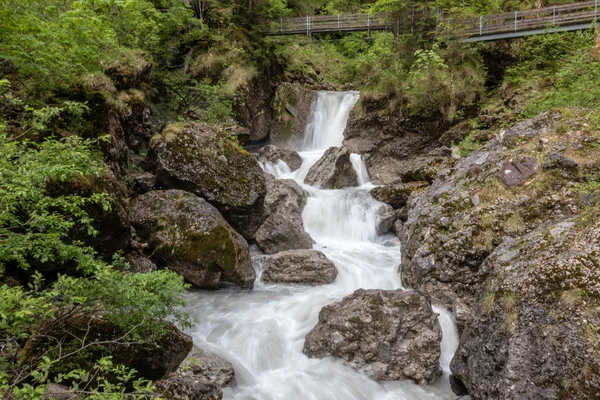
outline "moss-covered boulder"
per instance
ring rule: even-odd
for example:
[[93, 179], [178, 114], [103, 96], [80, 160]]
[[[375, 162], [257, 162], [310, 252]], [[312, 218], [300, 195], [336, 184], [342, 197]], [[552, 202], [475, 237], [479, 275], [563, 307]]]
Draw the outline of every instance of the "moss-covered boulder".
[[247, 242], [226, 222], [216, 209], [203, 199], [191, 193], [178, 190], [150, 192], [135, 199], [130, 207], [130, 218], [140, 239], [148, 243], [148, 252], [159, 266], [167, 267], [180, 274], [195, 286], [203, 288], [217, 288], [225, 281], [235, 283], [243, 287], [252, 287], [255, 277], [255, 273], [251, 263]]
[[167, 127], [161, 134], [153, 138], [151, 145], [158, 181], [163, 188], [174, 188], [191, 192], [203, 198], [216, 207], [230, 224], [247, 239], [253, 239], [254, 234], [263, 221], [262, 208], [266, 189], [262, 170], [253, 157], [223, 133], [219, 133], [205, 125], [194, 123], [176, 124]]

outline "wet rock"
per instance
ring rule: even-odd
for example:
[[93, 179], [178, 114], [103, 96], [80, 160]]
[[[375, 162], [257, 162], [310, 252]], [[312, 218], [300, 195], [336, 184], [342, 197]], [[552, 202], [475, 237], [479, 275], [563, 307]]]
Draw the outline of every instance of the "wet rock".
[[213, 354], [194, 347], [188, 356], [183, 362], [178, 370], [166, 379], [156, 382], [156, 387], [162, 398], [177, 400], [218, 400], [222, 399], [222, 388], [230, 386], [235, 386], [235, 376], [233, 366], [227, 361]]
[[[598, 271], [598, 255], [600, 251], [600, 222], [596, 219], [585, 226], [576, 226], [569, 221], [542, 224], [533, 232], [517, 239], [507, 239], [486, 259], [481, 268], [488, 272], [490, 278], [487, 285], [482, 286], [476, 303], [474, 315], [464, 329], [459, 347], [451, 364], [452, 373], [464, 384], [472, 399], [535, 399], [546, 400], [562, 398], [593, 399], [600, 393], [600, 356], [597, 350], [600, 334], [597, 328], [600, 324], [600, 315], [596, 310], [600, 302], [600, 275]], [[550, 235], [560, 224], [558, 237]]]
[[277, 89], [273, 103], [275, 114], [271, 124], [270, 139], [271, 143], [282, 148], [298, 148], [297, 145], [303, 142], [303, 138], [304, 130], [309, 120], [313, 104], [317, 96], [317, 92], [305, 89], [303, 86], [291, 83], [282, 83]]
[[260, 149], [258, 154], [258, 158], [260, 161], [267, 162], [276, 163], [280, 160], [284, 161], [287, 164], [291, 171], [297, 170], [302, 164], [302, 159], [296, 151], [291, 150], [277, 147], [272, 145], [268, 145]]
[[243, 287], [252, 287], [255, 276], [251, 262], [247, 243], [223, 218], [216, 209], [203, 199], [190, 193], [179, 190], [170, 190], [166, 191], [154, 191], [138, 197], [132, 203], [130, 209], [130, 218], [140, 238], [149, 244], [148, 252], [162, 266], [167, 267], [182, 275], [188, 281], [198, 287], [207, 288], [217, 288], [225, 281], [235, 283]]
[[320, 186], [325, 189], [341, 189], [347, 187], [353, 187], [358, 185], [358, 178], [356, 173], [350, 160], [350, 152], [343, 147], [330, 147], [324, 154], [310, 169], [305, 179], [305, 183], [311, 185]]
[[499, 173], [498, 176], [503, 184], [509, 187], [522, 186], [526, 181], [530, 177], [537, 172], [537, 160], [533, 157], [526, 157], [520, 161], [508, 162], [503, 164]]
[[267, 191], [264, 202], [264, 215], [280, 214], [302, 227], [302, 221], [301, 214], [306, 202], [306, 194], [302, 188], [294, 181], [289, 179], [276, 179], [267, 173], [265, 177]]
[[328, 284], [333, 282], [337, 275], [337, 270], [333, 262], [328, 259], [322, 252], [315, 250], [293, 250], [278, 253], [272, 256], [267, 261], [262, 276], [262, 280], [266, 282], [296, 284], [313, 285]]
[[267, 138], [271, 129], [271, 125], [275, 115], [272, 105], [275, 95], [275, 74], [264, 73], [260, 73], [248, 83], [238, 88], [236, 95], [236, 100], [233, 105], [233, 110], [236, 116], [235, 119], [247, 128], [249, 140], [257, 141]]
[[388, 204], [397, 209], [403, 207], [412, 193], [427, 187], [429, 183], [425, 182], [413, 182], [409, 183], [403, 183], [392, 185], [376, 187], [370, 191], [371, 195], [377, 200]]
[[393, 228], [397, 218], [397, 211], [391, 206], [386, 204], [382, 206], [379, 210], [379, 219], [377, 229], [378, 234], [382, 235], [390, 232]]
[[288, 250], [301, 249], [308, 249], [312, 248], [312, 239], [299, 224], [294, 222], [280, 214], [274, 214], [269, 217], [261, 226], [256, 233], [256, 243], [266, 254], [273, 254]]
[[205, 125], [194, 123], [189, 123], [184, 125], [174, 124], [165, 129], [162, 134], [153, 138], [151, 145], [151, 150], [156, 166], [157, 179], [162, 187], [179, 189], [191, 192], [203, 198], [216, 207], [230, 224], [247, 239], [253, 239], [255, 232], [265, 219], [262, 213], [263, 201], [266, 191], [263, 173], [257, 162], [252, 156], [229, 139], [225, 134], [217, 132]]
[[441, 373], [439, 364], [441, 331], [437, 318], [426, 298], [416, 292], [372, 290], [361, 289], [337, 303], [324, 307], [319, 314], [319, 323], [307, 336], [304, 346], [304, 353], [311, 357], [324, 357], [333, 356], [341, 358], [354, 368], [363, 370], [375, 379], [384, 380], [399, 380], [410, 379], [420, 384], [428, 384], [434, 382]]

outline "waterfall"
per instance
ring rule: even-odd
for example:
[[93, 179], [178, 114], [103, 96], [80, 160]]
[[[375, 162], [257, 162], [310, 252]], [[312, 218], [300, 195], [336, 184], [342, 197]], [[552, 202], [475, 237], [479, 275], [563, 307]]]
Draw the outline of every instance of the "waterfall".
[[[302, 215], [305, 229], [317, 243], [313, 245], [337, 265], [338, 275], [333, 284], [314, 287], [267, 284], [257, 280], [253, 291], [223, 290], [215, 292], [193, 292], [188, 295], [188, 311], [201, 322], [190, 332], [196, 344], [218, 354], [233, 363], [238, 387], [225, 389], [224, 398], [240, 400], [389, 400], [454, 399], [447, 380], [448, 366], [459, 339], [452, 318], [447, 311], [436, 308], [443, 331], [441, 366], [446, 374], [436, 384], [422, 387], [409, 381], [395, 382], [377, 382], [345, 365], [338, 358], [309, 359], [302, 352], [305, 335], [317, 324], [319, 311], [326, 305], [338, 301], [360, 288], [392, 290], [402, 288], [398, 268], [400, 264], [400, 242], [394, 234], [378, 235], [376, 229], [380, 204], [369, 195], [372, 186], [362, 157], [354, 154], [350, 158], [358, 177], [359, 187], [336, 190], [324, 190], [303, 183], [308, 171], [330, 146], [341, 146], [348, 117], [358, 98], [358, 92], [319, 92], [305, 134], [305, 138], [299, 153], [303, 161], [302, 166], [294, 172], [283, 162], [262, 164], [264, 170], [280, 179], [294, 179], [309, 195]], [[256, 262], [257, 275], [260, 276], [261, 262]]]

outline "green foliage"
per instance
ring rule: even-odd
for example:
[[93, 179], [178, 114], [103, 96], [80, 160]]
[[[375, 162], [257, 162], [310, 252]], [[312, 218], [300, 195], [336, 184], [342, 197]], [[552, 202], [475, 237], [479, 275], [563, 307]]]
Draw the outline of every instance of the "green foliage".
[[95, 266], [94, 257], [91, 250], [65, 240], [70, 230], [77, 226], [82, 226], [91, 235], [96, 234], [91, 221], [84, 208], [89, 204], [100, 204], [106, 211], [112, 206], [104, 194], [95, 194], [89, 197], [67, 194], [60, 196], [51, 196], [46, 191], [48, 184], [66, 182], [88, 175], [99, 175], [102, 170], [102, 164], [97, 154], [92, 151], [93, 143], [74, 136], [61, 140], [50, 139], [38, 144], [27, 142], [17, 142], [8, 138], [4, 132], [0, 133], [0, 267], [13, 261], [23, 268], [28, 268], [32, 259], [42, 263], [75, 261], [83, 271], [91, 271]]
[[464, 138], [457, 146], [459, 151], [460, 156], [464, 158], [468, 156], [472, 153], [476, 151], [480, 148], [480, 144], [475, 138], [473, 134], [471, 133]]

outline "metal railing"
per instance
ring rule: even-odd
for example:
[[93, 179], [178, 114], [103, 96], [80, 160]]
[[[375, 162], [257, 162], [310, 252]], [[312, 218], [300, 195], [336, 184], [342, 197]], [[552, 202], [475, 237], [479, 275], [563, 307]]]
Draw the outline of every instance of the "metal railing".
[[[436, 35], [442, 34], [452, 38], [462, 39], [469, 38], [473, 41], [483, 40], [487, 37], [501, 38], [503, 34], [511, 33], [511, 37], [523, 36], [532, 31], [545, 29], [551, 27], [563, 27], [576, 26], [578, 29], [597, 20], [600, 12], [600, 0], [594, 0], [535, 9], [481, 16], [456, 19], [450, 18], [443, 18], [438, 15], [435, 30]], [[414, 26], [414, 21], [403, 21], [397, 18], [392, 20], [385, 12], [377, 14], [347, 14], [310, 16], [294, 18], [284, 18], [269, 21], [263, 28], [265, 35], [291, 35], [302, 34], [310, 36], [319, 33], [326, 33], [385, 30], [389, 28], [397, 33], [402, 33], [400, 27]]]

